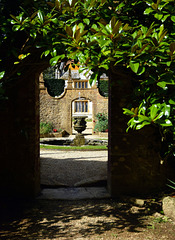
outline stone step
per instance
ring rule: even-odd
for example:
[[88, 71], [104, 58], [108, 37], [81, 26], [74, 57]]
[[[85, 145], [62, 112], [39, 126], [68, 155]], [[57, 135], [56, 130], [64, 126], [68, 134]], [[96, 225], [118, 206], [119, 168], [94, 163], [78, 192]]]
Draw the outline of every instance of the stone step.
[[105, 187], [74, 187], [72, 188], [55, 188], [57, 189], [50, 188], [46, 188], [41, 191], [41, 195], [36, 199], [43, 200], [74, 200], [93, 199], [103, 199], [110, 198], [110, 195]]

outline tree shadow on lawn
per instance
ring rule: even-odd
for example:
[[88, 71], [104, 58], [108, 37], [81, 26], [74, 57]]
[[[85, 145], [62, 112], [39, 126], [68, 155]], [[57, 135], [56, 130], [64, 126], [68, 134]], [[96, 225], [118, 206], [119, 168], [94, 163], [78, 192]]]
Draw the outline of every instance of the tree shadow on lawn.
[[99, 200], [63, 201], [36, 200], [34, 203], [26, 203], [14, 202], [7, 206], [3, 208], [4, 216], [1, 210], [0, 235], [0, 240], [19, 240], [54, 239], [77, 239], [77, 237], [89, 239], [97, 239], [92, 236], [100, 236], [108, 231], [113, 231], [120, 232], [124, 231], [132, 233], [141, 232], [148, 228], [146, 221], [148, 217], [155, 212], [160, 211], [160, 204], [155, 202], [153, 203], [147, 201], [147, 206], [141, 207], [135, 207], [138, 209], [134, 214], [130, 209], [134, 206], [130, 203], [128, 203], [110, 199], [104, 200]]

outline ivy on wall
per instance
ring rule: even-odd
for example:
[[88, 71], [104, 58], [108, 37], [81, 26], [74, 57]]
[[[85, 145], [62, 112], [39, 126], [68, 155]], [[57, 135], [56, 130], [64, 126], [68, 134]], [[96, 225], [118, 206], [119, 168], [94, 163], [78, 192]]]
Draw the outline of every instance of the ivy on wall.
[[98, 82], [98, 86], [100, 95], [102, 95], [104, 97], [108, 97], [108, 81], [106, 80], [99, 80]]

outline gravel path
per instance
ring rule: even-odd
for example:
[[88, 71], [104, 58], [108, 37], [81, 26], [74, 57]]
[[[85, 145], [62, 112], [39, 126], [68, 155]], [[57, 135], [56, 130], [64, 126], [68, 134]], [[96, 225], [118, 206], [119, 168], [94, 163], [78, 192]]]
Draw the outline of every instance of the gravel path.
[[49, 150], [41, 149], [40, 153], [41, 163], [41, 184], [51, 186], [61, 186], [59, 185], [68, 186], [80, 186], [101, 181], [106, 180], [107, 178], [107, 162], [108, 156], [107, 158], [108, 152], [106, 151], [75, 151], [53, 150]]
[[38, 201], [32, 204], [24, 204], [24, 206], [18, 202], [11, 203], [10, 208], [0, 205], [1, 210], [0, 219], [0, 239], [3, 240], [116, 240], [175, 240], [175, 224], [163, 217], [164, 216], [157, 212], [159, 209], [158, 203], [146, 200], [148, 202], [142, 207], [132, 205], [134, 204], [123, 202], [118, 202], [115, 200], [109, 200], [67, 201]]
[[[0, 203], [0, 239], [3, 240], [100, 240], [156, 240], [175, 240], [175, 224], [160, 213], [162, 209], [160, 199], [153, 199], [153, 197], [145, 199], [144, 205], [135, 205], [129, 201], [117, 201], [117, 199], [106, 199], [86, 200], [76, 201], [40, 200], [23, 203], [19, 201], [5, 202]], [[65, 184], [75, 184], [80, 181], [94, 177], [101, 176], [106, 177], [107, 155], [107, 151], [69, 151], [47, 150], [41, 150], [41, 177], [42, 183], [57, 184], [61, 181]]]

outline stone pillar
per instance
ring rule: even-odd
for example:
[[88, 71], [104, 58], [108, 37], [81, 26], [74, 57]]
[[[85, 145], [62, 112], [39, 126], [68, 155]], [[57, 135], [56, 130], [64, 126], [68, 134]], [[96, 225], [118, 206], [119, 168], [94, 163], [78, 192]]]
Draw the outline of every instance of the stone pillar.
[[44, 84], [43, 73], [41, 73], [39, 77], [39, 90], [42, 91], [46, 91], [46, 88]]
[[0, 128], [1, 136], [0, 141], [1, 153], [0, 162], [1, 160], [0, 175], [0, 196], [21, 197], [34, 197], [40, 192], [40, 172], [39, 149], [39, 78], [39, 74], [30, 72], [30, 74], [23, 75], [23, 78], [15, 81], [12, 87], [8, 89], [8, 99], [0, 110]]
[[68, 78], [67, 89], [70, 90], [72, 89], [72, 85], [73, 83], [71, 75], [71, 70], [70, 67], [68, 71], [69, 73]]
[[110, 193], [114, 197], [124, 194], [129, 194], [131, 195], [151, 193], [153, 191], [158, 191], [164, 184], [166, 179], [165, 176], [165, 163], [162, 163], [159, 153], [160, 147], [160, 139], [157, 134], [158, 134], [154, 128], [148, 126], [141, 130], [137, 131], [130, 130], [126, 134], [127, 122], [130, 119], [125, 115], [123, 115], [122, 107], [127, 107], [130, 102], [130, 97], [133, 90], [131, 75], [130, 73], [124, 73], [120, 70], [115, 71], [111, 70], [109, 86], [110, 86], [109, 105], [109, 161], [108, 165], [109, 169], [108, 184]]

